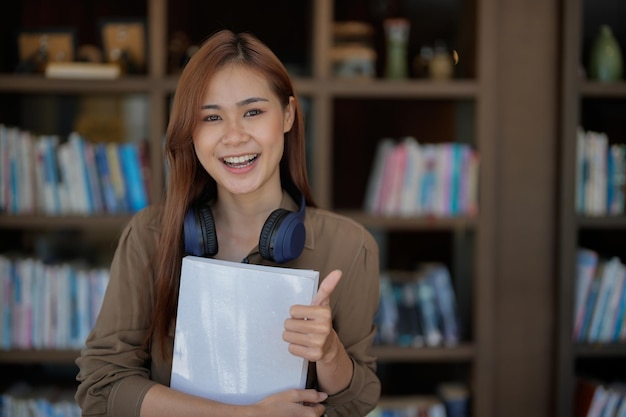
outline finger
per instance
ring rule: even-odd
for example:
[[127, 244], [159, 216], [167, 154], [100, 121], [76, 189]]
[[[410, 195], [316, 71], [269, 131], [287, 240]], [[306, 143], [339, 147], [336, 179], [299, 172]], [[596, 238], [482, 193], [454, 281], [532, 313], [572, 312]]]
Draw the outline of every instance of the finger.
[[330, 295], [333, 291], [338, 283], [343, 273], [339, 270], [332, 270], [321, 283], [317, 292], [312, 301], [311, 305], [318, 306], [327, 305], [329, 302]]
[[314, 389], [307, 389], [303, 390], [298, 390], [299, 397], [298, 402], [308, 403], [311, 404], [318, 403], [322, 402], [328, 398], [328, 394], [318, 391]]

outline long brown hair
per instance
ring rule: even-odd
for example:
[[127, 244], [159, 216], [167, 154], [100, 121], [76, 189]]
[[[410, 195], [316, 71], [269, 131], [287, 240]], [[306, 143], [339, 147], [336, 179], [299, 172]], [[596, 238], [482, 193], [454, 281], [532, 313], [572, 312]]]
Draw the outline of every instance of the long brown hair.
[[284, 188], [295, 187], [303, 194], [308, 206], [315, 206], [307, 177], [305, 153], [303, 115], [289, 75], [282, 63], [269, 48], [252, 35], [245, 33], [237, 34], [224, 29], [210, 37], [193, 56], [185, 67], [180, 77], [174, 99], [166, 135], [165, 152], [169, 172], [162, 224], [162, 233], [156, 252], [157, 298], [147, 343], [153, 343], [152, 334], [161, 345], [162, 353], [166, 353], [165, 344], [170, 326], [176, 314], [183, 248], [183, 220], [187, 208], [198, 200], [216, 197], [216, 182], [204, 169], [197, 158], [193, 146], [192, 133], [200, 118], [201, 100], [214, 74], [227, 65], [240, 65], [253, 69], [266, 78], [274, 92], [284, 106], [288, 106], [290, 95], [295, 98], [295, 119], [291, 130], [284, 135], [284, 151], [280, 164], [281, 183]]

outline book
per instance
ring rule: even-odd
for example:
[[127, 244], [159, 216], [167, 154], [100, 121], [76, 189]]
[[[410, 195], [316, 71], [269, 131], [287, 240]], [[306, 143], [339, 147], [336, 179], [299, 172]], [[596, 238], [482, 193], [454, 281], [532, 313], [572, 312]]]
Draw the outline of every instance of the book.
[[394, 141], [390, 138], [384, 138], [378, 143], [367, 187], [364, 207], [366, 212], [373, 213], [377, 213], [378, 209], [378, 205], [381, 197], [382, 178], [384, 170], [385, 161], [388, 154], [394, 149]]
[[598, 270], [592, 280], [585, 302], [583, 315], [583, 319], [580, 331], [576, 339], [577, 341], [582, 342], [586, 341], [594, 308], [597, 300], [601, 282], [602, 271], [605, 266], [605, 262], [600, 262], [597, 267]]
[[120, 164], [122, 170], [126, 193], [126, 201], [131, 212], [136, 212], [148, 205], [148, 199], [142, 172], [141, 163], [139, 156], [138, 145], [135, 143], [122, 143], [118, 147]]
[[308, 367], [308, 361], [289, 352], [287, 343], [282, 338], [284, 322], [289, 316], [289, 310], [294, 304], [310, 305], [318, 287], [319, 271], [305, 270], [237, 263], [191, 256], [186, 256], [182, 262], [170, 388], [229, 404], [253, 404], [272, 394], [289, 389], [305, 387]]
[[443, 341], [443, 334], [441, 328], [441, 318], [437, 309], [437, 303], [435, 291], [427, 276], [420, 274], [416, 277], [414, 289], [418, 302], [425, 343], [428, 346], [439, 346]]
[[613, 281], [609, 290], [609, 294], [607, 298], [607, 305], [601, 321], [598, 337], [598, 342], [607, 343], [615, 341], [614, 339], [615, 327], [618, 321], [617, 313], [620, 308], [621, 299], [623, 293], [622, 289], [624, 285], [626, 267], [621, 262], [617, 262]]
[[445, 383], [440, 383], [437, 389], [438, 394], [442, 401], [446, 411], [446, 417], [469, 417], [470, 413], [470, 397], [469, 388], [462, 382], [449, 382]]
[[46, 65], [45, 72], [45, 77], [50, 78], [75, 79], [114, 79], [119, 78], [121, 74], [121, 68], [118, 64], [82, 62], [51, 62]]
[[441, 324], [444, 344], [448, 346], [454, 346], [458, 344], [460, 340], [460, 333], [457, 314], [456, 298], [449, 270], [444, 264], [433, 263], [425, 265], [423, 272], [434, 291], [437, 309]]
[[599, 341], [601, 332], [602, 322], [609, 313], [608, 312], [611, 294], [614, 289], [621, 266], [621, 261], [617, 257], [613, 257], [607, 261], [602, 273], [600, 286], [596, 303], [593, 312], [590, 327], [587, 336], [587, 342], [595, 342]]
[[595, 275], [599, 257], [597, 252], [584, 248], [577, 249], [577, 262], [576, 266], [577, 270], [576, 278], [574, 324], [574, 332], [573, 337], [575, 341], [581, 332], [585, 310], [585, 303], [588, 296], [591, 285]]
[[577, 377], [575, 384], [574, 407], [574, 417], [586, 417], [588, 413], [596, 391], [600, 384], [596, 381], [585, 378]]

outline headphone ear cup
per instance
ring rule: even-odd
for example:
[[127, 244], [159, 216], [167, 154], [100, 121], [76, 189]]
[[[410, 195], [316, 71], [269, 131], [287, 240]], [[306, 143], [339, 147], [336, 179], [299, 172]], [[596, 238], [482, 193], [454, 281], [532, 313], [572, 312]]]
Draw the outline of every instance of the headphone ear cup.
[[191, 208], [187, 211], [184, 221], [184, 235], [185, 253], [196, 256], [207, 257], [211, 257], [216, 255], [218, 251], [218, 245], [212, 213], [209, 207], [204, 206], [202, 207]]
[[304, 247], [305, 239], [305, 227], [299, 214], [283, 209], [276, 209], [267, 219], [262, 229], [259, 241], [259, 253], [265, 259], [279, 263], [283, 263], [297, 258], [301, 254]]

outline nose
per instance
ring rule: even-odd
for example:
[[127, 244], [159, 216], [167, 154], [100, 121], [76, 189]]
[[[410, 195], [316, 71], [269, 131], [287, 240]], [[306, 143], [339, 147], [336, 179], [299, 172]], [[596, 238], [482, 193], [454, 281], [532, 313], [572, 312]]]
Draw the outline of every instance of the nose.
[[226, 144], [232, 145], [236, 145], [240, 143], [245, 143], [249, 139], [249, 135], [245, 131], [242, 125], [237, 121], [233, 121], [227, 124], [226, 129], [222, 138], [222, 142]]

